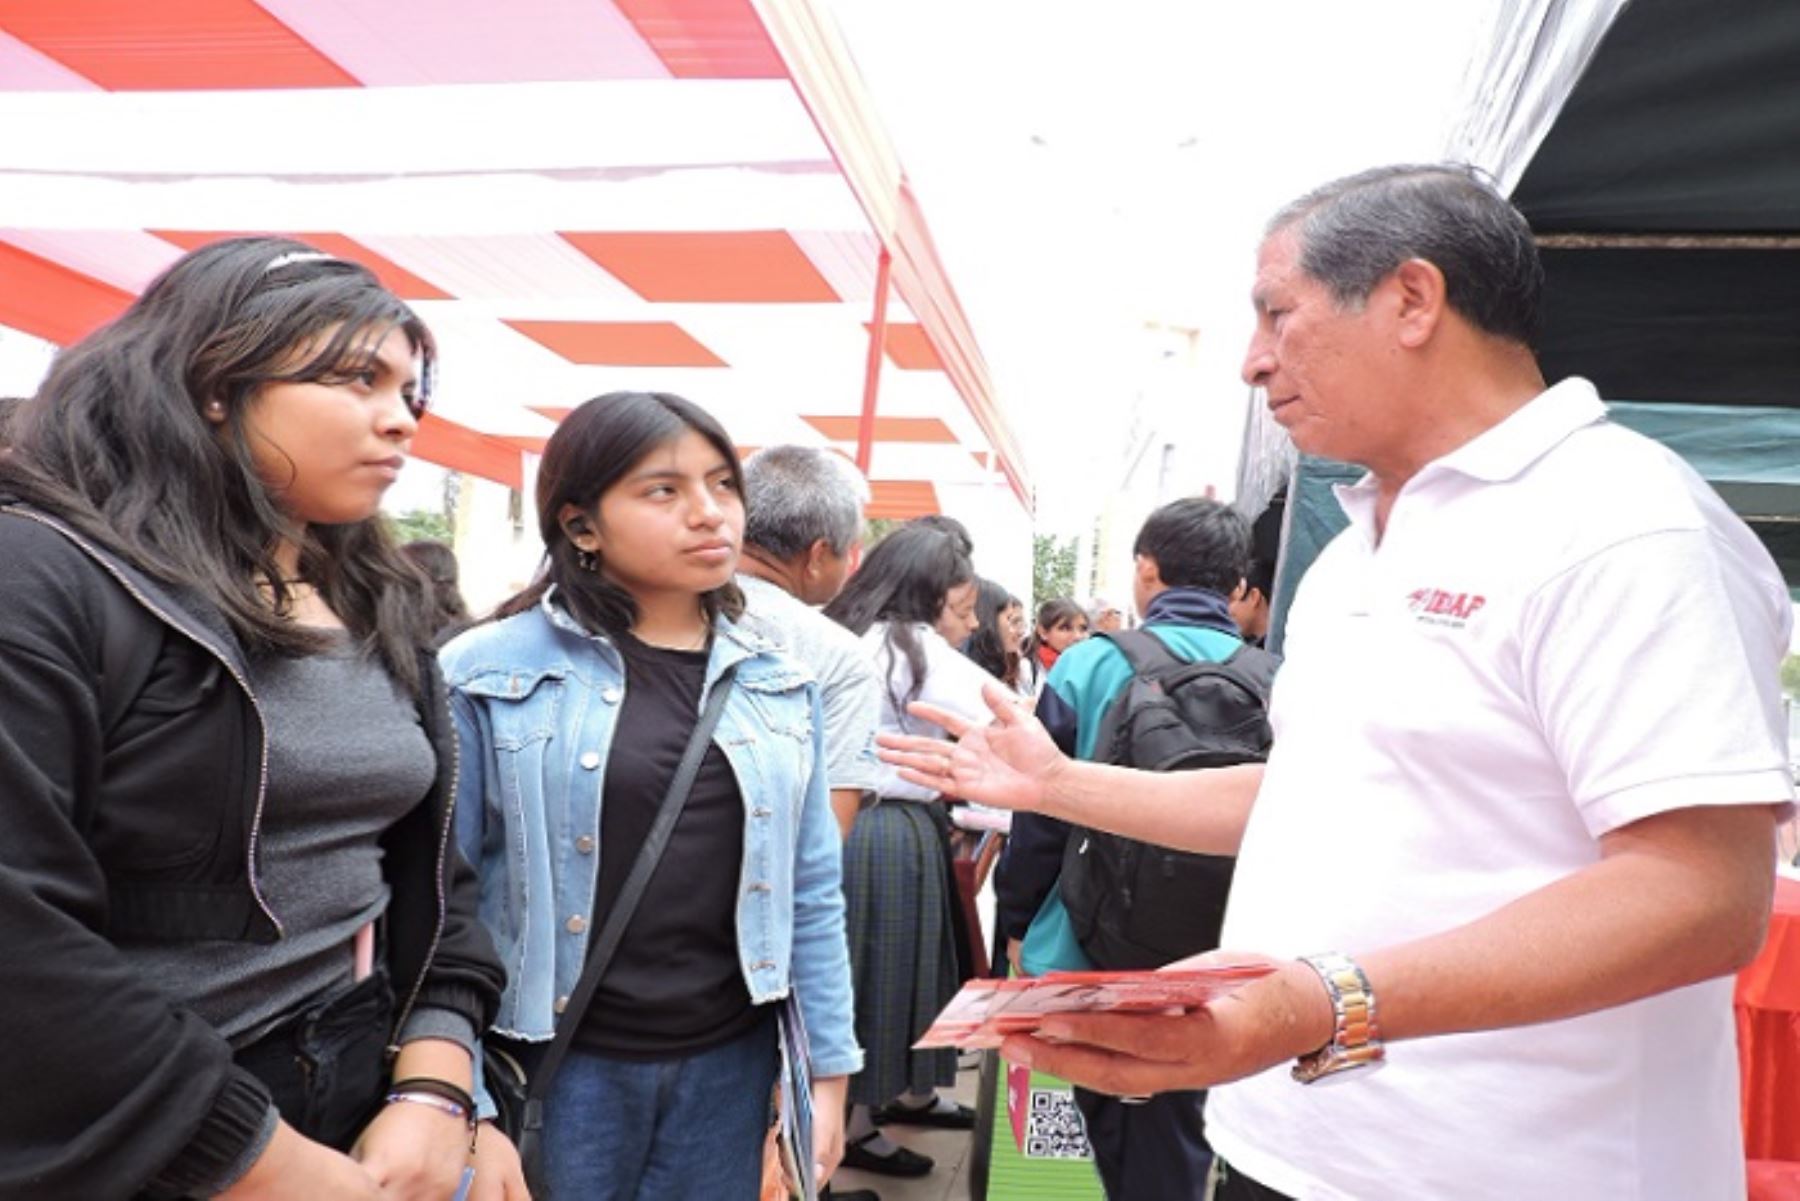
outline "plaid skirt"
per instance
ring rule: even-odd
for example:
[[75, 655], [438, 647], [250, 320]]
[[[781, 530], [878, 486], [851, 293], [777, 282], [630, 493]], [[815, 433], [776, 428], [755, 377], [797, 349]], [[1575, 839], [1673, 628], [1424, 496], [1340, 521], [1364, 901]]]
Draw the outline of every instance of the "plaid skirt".
[[955, 1083], [955, 1050], [913, 1051], [911, 1047], [956, 992], [960, 983], [953, 922], [955, 900], [943, 835], [929, 804], [885, 799], [859, 814], [844, 849], [843, 874], [855, 1002], [856, 1034], [865, 1054], [865, 1067], [850, 1083], [850, 1100], [856, 1104], [882, 1105], [909, 1091], [923, 1091]]

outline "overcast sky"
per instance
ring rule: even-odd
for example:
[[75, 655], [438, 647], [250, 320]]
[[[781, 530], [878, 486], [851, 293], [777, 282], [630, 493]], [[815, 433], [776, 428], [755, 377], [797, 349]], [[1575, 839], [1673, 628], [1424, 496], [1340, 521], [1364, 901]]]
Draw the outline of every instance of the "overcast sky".
[[1382, 162], [1436, 158], [1462, 105], [1464, 74], [1489, 24], [1489, 0], [1286, 0], [1278, 4], [1215, 4], [1192, 0], [907, 0], [829, 0], [914, 186], [1014, 424], [1024, 439], [1040, 498], [1040, 525], [1070, 528], [1092, 517], [1111, 464], [1093, 462], [1096, 424], [1117, 420], [1127, 393], [1164, 342], [1142, 334], [1147, 322], [1199, 330], [1199, 356], [1172, 432], [1199, 451], [1200, 475], [1187, 490], [1211, 483], [1228, 492], [1247, 394], [1236, 373], [1251, 324], [1247, 297], [1261, 224], [1278, 204], [1327, 179]]

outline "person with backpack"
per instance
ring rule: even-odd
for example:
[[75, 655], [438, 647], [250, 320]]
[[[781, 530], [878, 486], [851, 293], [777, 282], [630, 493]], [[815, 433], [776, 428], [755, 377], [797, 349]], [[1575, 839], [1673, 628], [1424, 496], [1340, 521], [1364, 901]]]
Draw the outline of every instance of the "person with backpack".
[[231, 1201], [442, 1201], [466, 1181], [475, 1139], [484, 1163], [497, 1134], [475, 1122], [472, 1047], [498, 1005], [502, 970], [476, 917], [476, 881], [450, 841], [457, 753], [443, 684], [430, 649], [434, 628], [426, 581], [402, 559], [378, 515], [429, 403], [434, 344], [424, 324], [365, 268], [285, 238], [241, 238], [212, 243], [176, 261], [116, 320], [60, 354], [35, 397], [19, 407], [0, 481], [0, 956], [4, 957], [7, 1035], [0, 1043], [0, 1200], [19, 1201], [216, 1197]]
[[[1209, 499], [1187, 498], [1160, 507], [1144, 522], [1135, 541], [1134, 602], [1145, 623], [1141, 629], [1098, 634], [1065, 650], [1051, 671], [1036, 712], [1066, 755], [1158, 771], [1258, 760], [1267, 752], [1266, 696], [1274, 658], [1245, 645], [1228, 609], [1250, 561], [1249, 525], [1231, 508]], [[1014, 952], [1047, 902], [1062, 907], [1088, 961], [1104, 969], [1146, 969], [1216, 947], [1234, 862], [1228, 857], [1185, 854], [1066, 824], [1041, 814], [1019, 813], [995, 878], [1000, 927]], [[1204, 1137], [1204, 1091], [1163, 1092], [1138, 1105], [1078, 1087], [1075, 1092], [1105, 1191], [1115, 1201], [1186, 1201], [1202, 1195], [1212, 1156]]]

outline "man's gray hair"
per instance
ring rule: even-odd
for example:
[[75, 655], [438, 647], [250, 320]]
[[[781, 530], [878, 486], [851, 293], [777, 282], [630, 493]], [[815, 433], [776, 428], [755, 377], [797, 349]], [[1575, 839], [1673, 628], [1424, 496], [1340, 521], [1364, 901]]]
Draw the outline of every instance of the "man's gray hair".
[[1359, 307], [1378, 284], [1409, 258], [1430, 261], [1445, 275], [1447, 305], [1475, 327], [1491, 335], [1533, 346], [1541, 330], [1544, 273], [1533, 235], [1525, 219], [1475, 168], [1456, 164], [1383, 166], [1328, 183], [1283, 207], [1267, 225], [1268, 237], [1293, 227], [1299, 233], [1301, 269], [1327, 287], [1339, 307]]
[[797, 445], [781, 445], [761, 449], [744, 461], [743, 471], [747, 517], [745, 540], [784, 561], [806, 552], [817, 541], [823, 538], [834, 554], [844, 555], [860, 537], [869, 487], [856, 468], [839, 454], [817, 448]]

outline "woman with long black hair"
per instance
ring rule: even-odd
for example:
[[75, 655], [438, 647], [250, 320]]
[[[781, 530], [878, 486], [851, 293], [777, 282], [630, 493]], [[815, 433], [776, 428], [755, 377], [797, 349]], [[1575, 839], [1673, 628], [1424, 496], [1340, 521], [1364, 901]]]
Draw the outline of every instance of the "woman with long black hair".
[[1022, 602], [998, 582], [979, 578], [975, 615], [977, 626], [963, 649], [972, 661], [1022, 697], [1034, 698], [1042, 675], [1035, 659], [1025, 654], [1026, 619]]
[[422, 580], [397, 555], [377, 515], [429, 400], [434, 348], [426, 327], [365, 268], [282, 238], [217, 242], [177, 261], [117, 320], [65, 351], [8, 426], [13, 442], [0, 470], [0, 928], [7, 966], [8, 1029], [0, 1044], [0, 1198], [444, 1199], [465, 1176], [474, 1135], [470, 1048], [496, 1005], [501, 972], [475, 916], [474, 880], [449, 843], [455, 752]]
[[1035, 661], [1041, 680], [1046, 679], [1060, 654], [1070, 646], [1089, 637], [1089, 622], [1087, 614], [1073, 599], [1063, 597], [1046, 600], [1039, 606], [1033, 630], [1021, 652]]
[[[969, 1129], [973, 1112], [934, 1091], [955, 1081], [954, 1051], [915, 1051], [910, 1048], [972, 970], [965, 931], [950, 865], [948, 826], [936, 793], [907, 783], [885, 764], [881, 767], [876, 804], [859, 814], [843, 852], [859, 1039], [865, 1048], [867, 1065], [849, 1086], [854, 1107], [847, 1133], [846, 1165], [896, 1176], [922, 1176], [934, 1167], [932, 1159], [886, 1139], [877, 1127], [884, 1122]], [[861, 637], [883, 688], [880, 732], [944, 736], [942, 730], [907, 715], [906, 705], [922, 699], [979, 721], [988, 711], [980, 690], [993, 679], [954, 648], [974, 630], [977, 586], [966, 535], [939, 522], [918, 520], [894, 530], [866, 554], [863, 565], [825, 612]]]
[[[543, 1175], [551, 1196], [589, 1201], [750, 1199], [758, 1196], [771, 1089], [777, 1074], [778, 1009], [794, 993], [810, 1040], [816, 1172], [826, 1177], [841, 1154], [845, 1079], [862, 1064], [852, 1030], [838, 831], [827, 791], [818, 687], [808, 670], [738, 621], [744, 603], [734, 581], [745, 518], [739, 462], [728, 434], [697, 405], [665, 393], [614, 393], [586, 402], [563, 420], [545, 448], [537, 483], [538, 524], [548, 551], [538, 580], [444, 650], [464, 752], [458, 838], [482, 874], [483, 914], [511, 974], [496, 1026], [525, 1060], [560, 1034], [571, 1048], [548, 1085]], [[568, 1011], [594, 944], [608, 929], [671, 788], [690, 741], [703, 752], [670, 836], [583, 1012]], [[723, 704], [709, 736], [700, 715], [716, 701]]]

